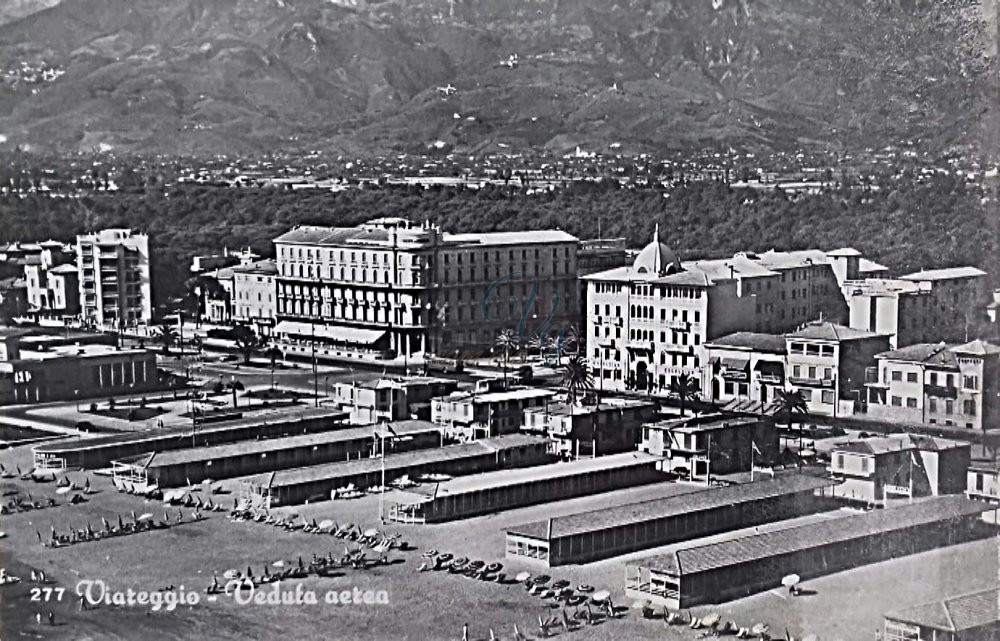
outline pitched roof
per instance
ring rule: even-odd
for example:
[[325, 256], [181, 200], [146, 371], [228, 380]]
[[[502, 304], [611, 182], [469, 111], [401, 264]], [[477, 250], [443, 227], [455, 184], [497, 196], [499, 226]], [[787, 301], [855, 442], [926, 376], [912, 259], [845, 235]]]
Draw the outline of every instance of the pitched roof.
[[887, 613], [884, 618], [950, 632], [959, 632], [1000, 623], [1000, 588], [994, 587], [986, 590], [911, 607]]
[[781, 354], [786, 353], [786, 343], [783, 335], [754, 332], [737, 332], [711, 340], [708, 344], [714, 346], [739, 347], [747, 348], [754, 351]]
[[632, 524], [664, 519], [696, 512], [706, 512], [725, 508], [741, 503], [747, 503], [805, 492], [809, 492], [836, 484], [835, 481], [806, 474], [789, 474], [750, 483], [714, 487], [676, 494], [676, 486], [669, 484], [664, 487], [664, 492], [675, 492], [664, 497], [602, 508], [595, 510], [576, 513], [551, 519], [551, 537], [549, 537], [549, 519], [513, 526], [507, 532], [547, 540], [616, 528]]
[[923, 363], [941, 366], [953, 367], [958, 366], [954, 353], [946, 343], [940, 343], [920, 343], [876, 354], [877, 359], [901, 361], [916, 363]]
[[986, 275], [986, 271], [970, 266], [925, 270], [901, 276], [899, 279], [917, 281], [923, 281], [944, 280], [960, 278], [980, 277]]
[[968, 343], [952, 348], [955, 353], [981, 355], [981, 356], [997, 354], [1000, 353], [1000, 347], [991, 343], [977, 339]]
[[872, 338], [886, 335], [853, 328], [829, 322], [815, 322], [807, 325], [799, 330], [785, 335], [790, 338], [803, 338], [836, 341], [845, 341]]
[[940, 451], [951, 449], [970, 447], [966, 442], [916, 434], [905, 434], [893, 436], [869, 438], [850, 441], [834, 447], [833, 452], [852, 452], [864, 454], [875, 455], [898, 451], [918, 450], [927, 451]]
[[944, 495], [914, 502], [902, 506], [811, 523], [719, 542], [682, 547], [670, 553], [641, 560], [638, 565], [676, 576], [693, 574], [730, 567], [835, 544], [862, 540], [875, 535], [935, 524], [946, 520], [977, 515], [986, 511], [991, 506], [976, 502], [959, 495]]

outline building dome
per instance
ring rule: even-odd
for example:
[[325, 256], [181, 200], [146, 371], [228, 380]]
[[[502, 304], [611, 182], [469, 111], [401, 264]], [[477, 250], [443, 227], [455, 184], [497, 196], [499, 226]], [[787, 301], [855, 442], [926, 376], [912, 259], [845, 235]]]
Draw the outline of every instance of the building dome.
[[660, 243], [657, 224], [652, 241], [640, 251], [633, 264], [633, 269], [638, 273], [642, 274], [665, 275], [681, 271], [680, 263], [675, 253], [664, 243]]

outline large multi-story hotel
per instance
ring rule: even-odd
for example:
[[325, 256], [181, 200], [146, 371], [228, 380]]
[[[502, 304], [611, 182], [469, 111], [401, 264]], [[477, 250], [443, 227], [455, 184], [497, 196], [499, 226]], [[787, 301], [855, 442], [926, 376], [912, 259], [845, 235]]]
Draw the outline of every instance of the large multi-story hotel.
[[595, 385], [610, 391], [637, 390], [666, 391], [672, 379], [682, 374], [700, 376], [703, 343], [737, 331], [783, 333], [819, 317], [835, 321], [846, 318], [847, 308], [841, 292], [842, 283], [861, 274], [859, 253], [851, 248], [834, 251], [809, 250], [788, 252], [740, 253], [728, 259], [681, 262], [670, 248], [659, 240], [658, 229], [652, 242], [639, 253], [632, 265], [585, 276], [588, 284], [586, 318], [588, 363], [595, 373]]
[[516, 329], [523, 318], [523, 338], [548, 322], [570, 321], [577, 315], [577, 238], [556, 230], [513, 232], [449, 234], [430, 224], [413, 225], [405, 219], [387, 218], [348, 228], [299, 226], [275, 239], [277, 259], [277, 326], [275, 331], [287, 352], [315, 353], [320, 357], [388, 357], [429, 351], [441, 355], [469, 349], [482, 350], [492, 342], [501, 328]]
[[83, 320], [100, 326], [121, 327], [151, 322], [152, 315], [148, 236], [125, 229], [106, 229], [95, 233], [78, 236], [76, 242], [77, 266], [79, 275], [80, 301]]

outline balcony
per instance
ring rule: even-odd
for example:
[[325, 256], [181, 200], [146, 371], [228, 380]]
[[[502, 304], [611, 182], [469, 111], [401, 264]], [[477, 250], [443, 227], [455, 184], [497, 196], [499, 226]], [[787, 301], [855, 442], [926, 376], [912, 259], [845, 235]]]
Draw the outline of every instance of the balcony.
[[949, 399], [957, 399], [957, 388], [953, 386], [944, 386], [927, 384], [924, 387], [925, 394], [930, 397], [944, 398]]
[[833, 388], [836, 384], [836, 378], [825, 379], [804, 377], [797, 377], [791, 376], [787, 378], [790, 385], [804, 387], [810, 387]]
[[690, 329], [691, 323], [688, 321], [673, 319], [669, 320], [661, 321], [658, 324], [663, 327], [670, 329], [686, 331]]

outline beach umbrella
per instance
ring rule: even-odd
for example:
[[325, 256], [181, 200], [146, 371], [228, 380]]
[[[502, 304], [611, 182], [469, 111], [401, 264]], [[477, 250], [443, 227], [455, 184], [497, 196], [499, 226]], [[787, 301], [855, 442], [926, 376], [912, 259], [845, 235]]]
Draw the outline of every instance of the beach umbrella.
[[800, 575], [794, 574], [790, 574], [783, 577], [781, 581], [782, 586], [790, 588], [796, 586], [800, 583], [801, 579]]
[[319, 523], [317, 527], [320, 529], [325, 529], [330, 528], [334, 526], [334, 522], [330, 519], [325, 519]]
[[150, 513], [143, 513], [143, 514], [139, 516], [137, 520], [142, 521], [149, 520], [147, 519], [152, 519], [153, 515]]
[[285, 562], [283, 560], [279, 560], [272, 563], [273, 566], [276, 567], [280, 568], [285, 566]]
[[363, 536], [368, 538], [378, 536], [379, 534], [379, 530], [375, 528], [371, 528], [364, 531]]
[[769, 629], [769, 625], [762, 623], [755, 623], [751, 629], [751, 633], [757, 636], [763, 635], [767, 633]]
[[223, 577], [227, 579], [233, 579], [237, 577], [239, 573], [237, 569], [230, 569], [223, 572]]
[[578, 586], [577, 591], [582, 593], [587, 594], [594, 592], [595, 588], [593, 586], [586, 584], [582, 584]]
[[545, 574], [536, 576], [532, 579], [532, 583], [538, 585], [542, 585], [546, 584], [550, 581], [551, 577]]
[[515, 580], [522, 583], [527, 581], [531, 578], [531, 574], [525, 571], [520, 573], [516, 575]]
[[56, 494], [62, 495], [67, 493], [71, 491], [73, 489], [69, 486], [62, 486], [58, 488], [57, 487]]
[[593, 602], [597, 603], [601, 603], [609, 599], [611, 595], [609, 591], [605, 590], [600, 590], [602, 591], [595, 592], [592, 597]]

